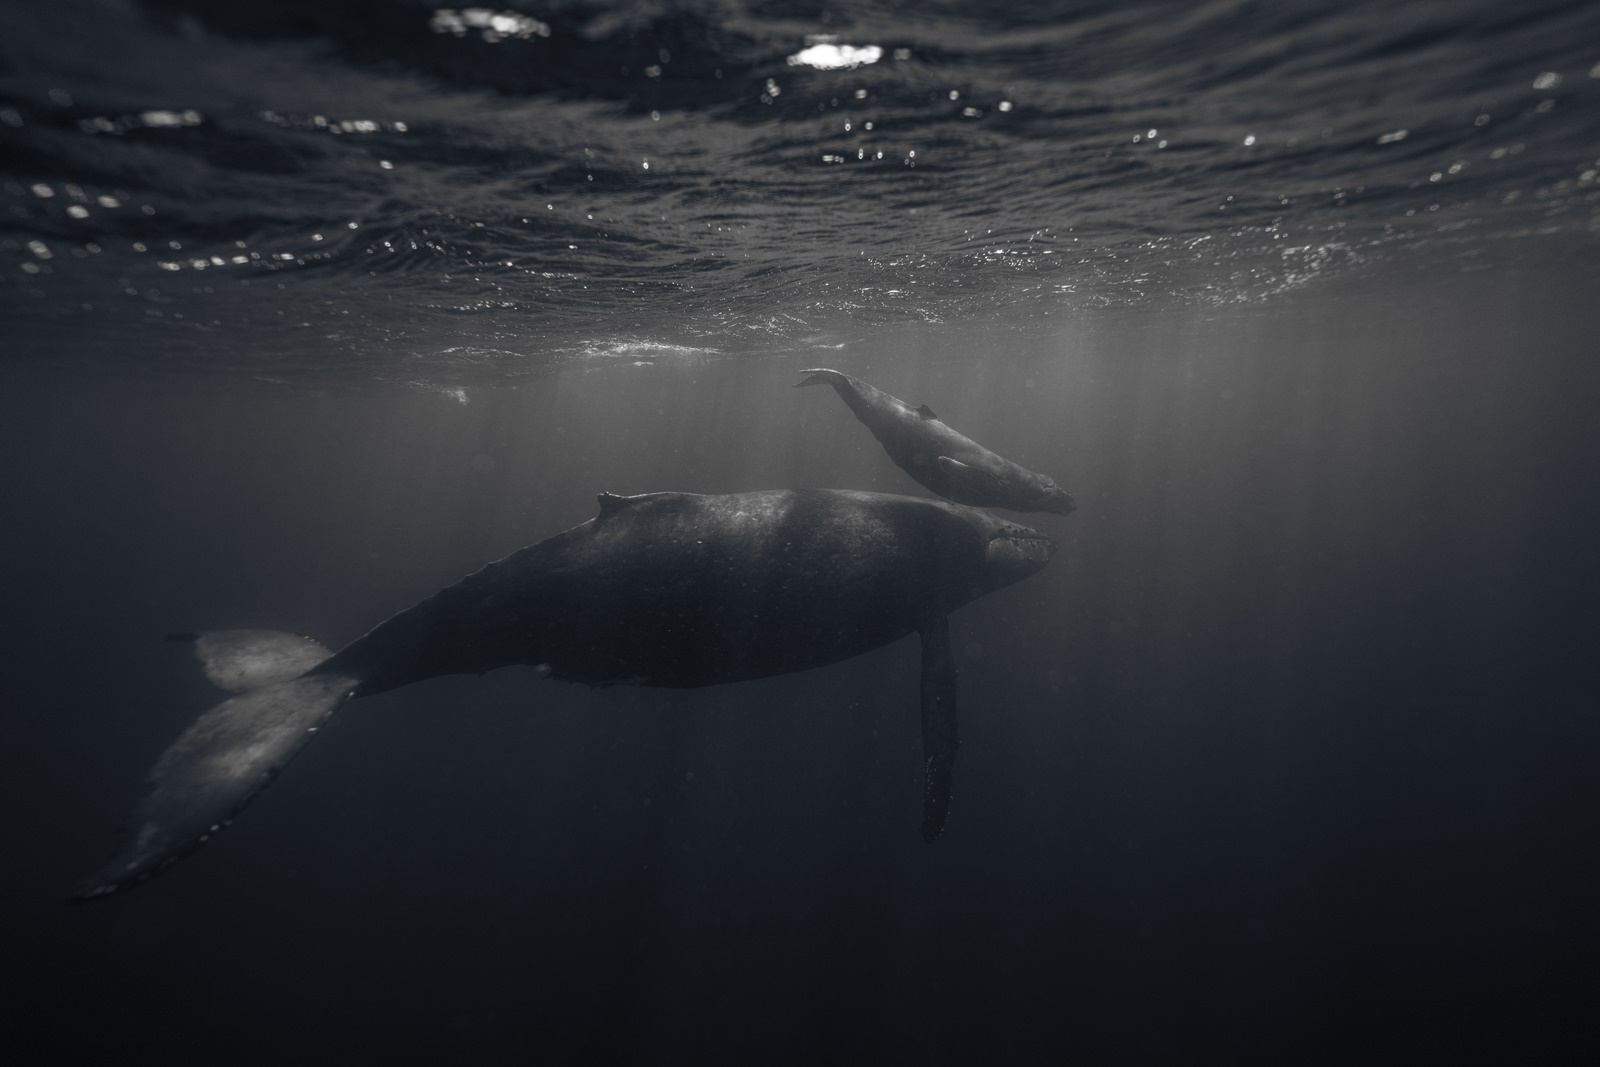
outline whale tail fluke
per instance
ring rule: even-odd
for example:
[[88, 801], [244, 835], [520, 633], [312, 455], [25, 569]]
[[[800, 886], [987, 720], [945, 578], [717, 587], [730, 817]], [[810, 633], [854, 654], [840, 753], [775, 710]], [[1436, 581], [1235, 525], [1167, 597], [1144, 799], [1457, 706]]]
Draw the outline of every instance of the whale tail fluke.
[[813, 368], [800, 371], [807, 376], [793, 386], [797, 388], [815, 385], [829, 385], [837, 387], [842, 384], [845, 377], [841, 372], [825, 368]]
[[133, 887], [192, 852], [231, 821], [358, 688], [359, 678], [337, 673], [306, 674], [294, 668], [304, 660], [314, 666], [329, 656], [326, 649], [307, 639], [269, 631], [228, 631], [194, 636], [196, 650], [213, 682], [244, 691], [201, 716], [166, 750], [149, 775], [149, 791], [134, 813], [131, 837], [119, 857], [75, 890], [74, 899], [93, 899]]
[[313, 639], [290, 633], [268, 630], [226, 630], [187, 634], [168, 634], [169, 641], [190, 641], [208, 679], [220, 688], [234, 692], [243, 692], [298, 677], [332, 656], [331, 651]]

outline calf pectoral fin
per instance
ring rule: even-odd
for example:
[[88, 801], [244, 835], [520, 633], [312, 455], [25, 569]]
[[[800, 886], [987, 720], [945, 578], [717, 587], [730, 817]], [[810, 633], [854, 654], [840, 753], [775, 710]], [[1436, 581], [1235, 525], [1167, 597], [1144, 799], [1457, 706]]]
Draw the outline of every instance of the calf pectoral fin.
[[960, 462], [947, 456], [939, 456], [936, 462], [952, 486], [970, 497], [1003, 498], [1008, 490], [1001, 478], [989, 471]]
[[921, 716], [925, 765], [923, 820], [920, 828], [924, 840], [931, 844], [941, 834], [949, 810], [954, 762], [958, 747], [956, 703], [957, 673], [946, 617], [941, 616], [921, 626], [919, 631], [922, 643], [921, 690]]

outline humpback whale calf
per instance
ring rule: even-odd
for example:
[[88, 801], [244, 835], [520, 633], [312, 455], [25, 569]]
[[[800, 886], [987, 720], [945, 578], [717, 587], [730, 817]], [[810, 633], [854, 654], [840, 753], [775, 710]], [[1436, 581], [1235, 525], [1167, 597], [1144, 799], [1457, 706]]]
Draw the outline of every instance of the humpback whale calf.
[[882, 444], [892, 461], [920, 484], [946, 499], [974, 507], [1001, 507], [1020, 512], [1042, 511], [1065, 515], [1076, 509], [1075, 501], [1049, 478], [1027, 469], [984, 448], [942, 422], [927, 405], [916, 408], [852, 376], [825, 367], [801, 371], [808, 376], [795, 386], [831, 385], [858, 418]]
[[226, 825], [345, 702], [438, 675], [475, 673], [522, 663], [552, 678], [598, 685], [628, 683], [664, 687], [695, 687], [772, 676], [834, 663], [918, 632], [922, 640], [921, 705], [925, 767], [922, 835], [932, 843], [946, 820], [956, 747], [956, 671], [947, 628], [948, 612], [1043, 568], [1056, 547], [1045, 535], [978, 510], [938, 501], [853, 491], [817, 489], [714, 496], [670, 492], [624, 497], [601, 493], [599, 516], [489, 565], [382, 623], [335, 654], [308, 638], [272, 631], [223, 631], [189, 636], [210, 680], [239, 694], [200, 717], [159, 758], [122, 854], [77, 891], [85, 899], [127, 889], [185, 856]]

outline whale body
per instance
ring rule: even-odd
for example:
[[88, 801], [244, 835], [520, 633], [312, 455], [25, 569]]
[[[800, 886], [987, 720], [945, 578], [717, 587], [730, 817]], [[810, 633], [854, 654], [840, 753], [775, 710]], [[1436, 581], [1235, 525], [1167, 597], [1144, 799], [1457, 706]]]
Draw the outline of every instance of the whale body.
[[1021, 466], [981, 446], [943, 423], [926, 404], [917, 408], [861, 380], [833, 369], [813, 368], [801, 372], [807, 376], [795, 386], [830, 385], [883, 446], [892, 461], [925, 488], [949, 500], [975, 507], [999, 507], [1022, 512], [1049, 512], [1065, 515], [1076, 509], [1074, 499], [1049, 478]]
[[209, 678], [239, 694], [202, 716], [160, 757], [123, 853], [79, 890], [79, 897], [103, 896], [133, 886], [186, 855], [226, 825], [345, 702], [431, 677], [530, 664], [551, 678], [597, 685], [692, 687], [773, 676], [838, 662], [917, 632], [922, 642], [921, 700], [925, 764], [923, 837], [933, 842], [946, 820], [956, 742], [956, 672], [946, 624], [949, 611], [1042, 569], [1055, 545], [1039, 532], [958, 504], [872, 493], [818, 489], [713, 496], [664, 492], [624, 498], [602, 493], [598, 517], [498, 561], [387, 620], [335, 654], [305, 637], [271, 631], [226, 631], [189, 635]]

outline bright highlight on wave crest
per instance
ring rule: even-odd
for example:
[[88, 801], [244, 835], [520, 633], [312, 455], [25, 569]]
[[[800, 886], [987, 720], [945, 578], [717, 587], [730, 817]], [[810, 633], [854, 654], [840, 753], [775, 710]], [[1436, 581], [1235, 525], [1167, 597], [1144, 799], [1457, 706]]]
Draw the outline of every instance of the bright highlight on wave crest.
[[[114, 119], [103, 116], [82, 119], [77, 122], [80, 131], [87, 134], [107, 133], [121, 135], [133, 129], [146, 127], [168, 129], [198, 126], [204, 122], [204, 116], [198, 111], [190, 109], [182, 111], [162, 110], [148, 110], [135, 115], [127, 115]], [[7, 125], [22, 125], [20, 119], [14, 123], [7, 118]]]
[[461, 38], [471, 29], [479, 30], [484, 41], [494, 43], [510, 38], [525, 39], [535, 36], [549, 38], [552, 28], [546, 23], [514, 11], [497, 12], [487, 8], [469, 8], [460, 10], [446, 8], [435, 10], [428, 25], [434, 33], [448, 33]]
[[857, 46], [839, 44], [835, 38], [807, 37], [807, 47], [787, 58], [788, 65], [808, 67], [821, 70], [853, 69], [859, 66], [876, 63], [882, 58], [883, 49], [877, 45]]
[[674, 359], [685, 361], [721, 355], [718, 349], [683, 345], [636, 339], [624, 339], [604, 341], [592, 341], [579, 346], [575, 352], [580, 358], [594, 360], [627, 360], [637, 366], [648, 365], [656, 359]]

